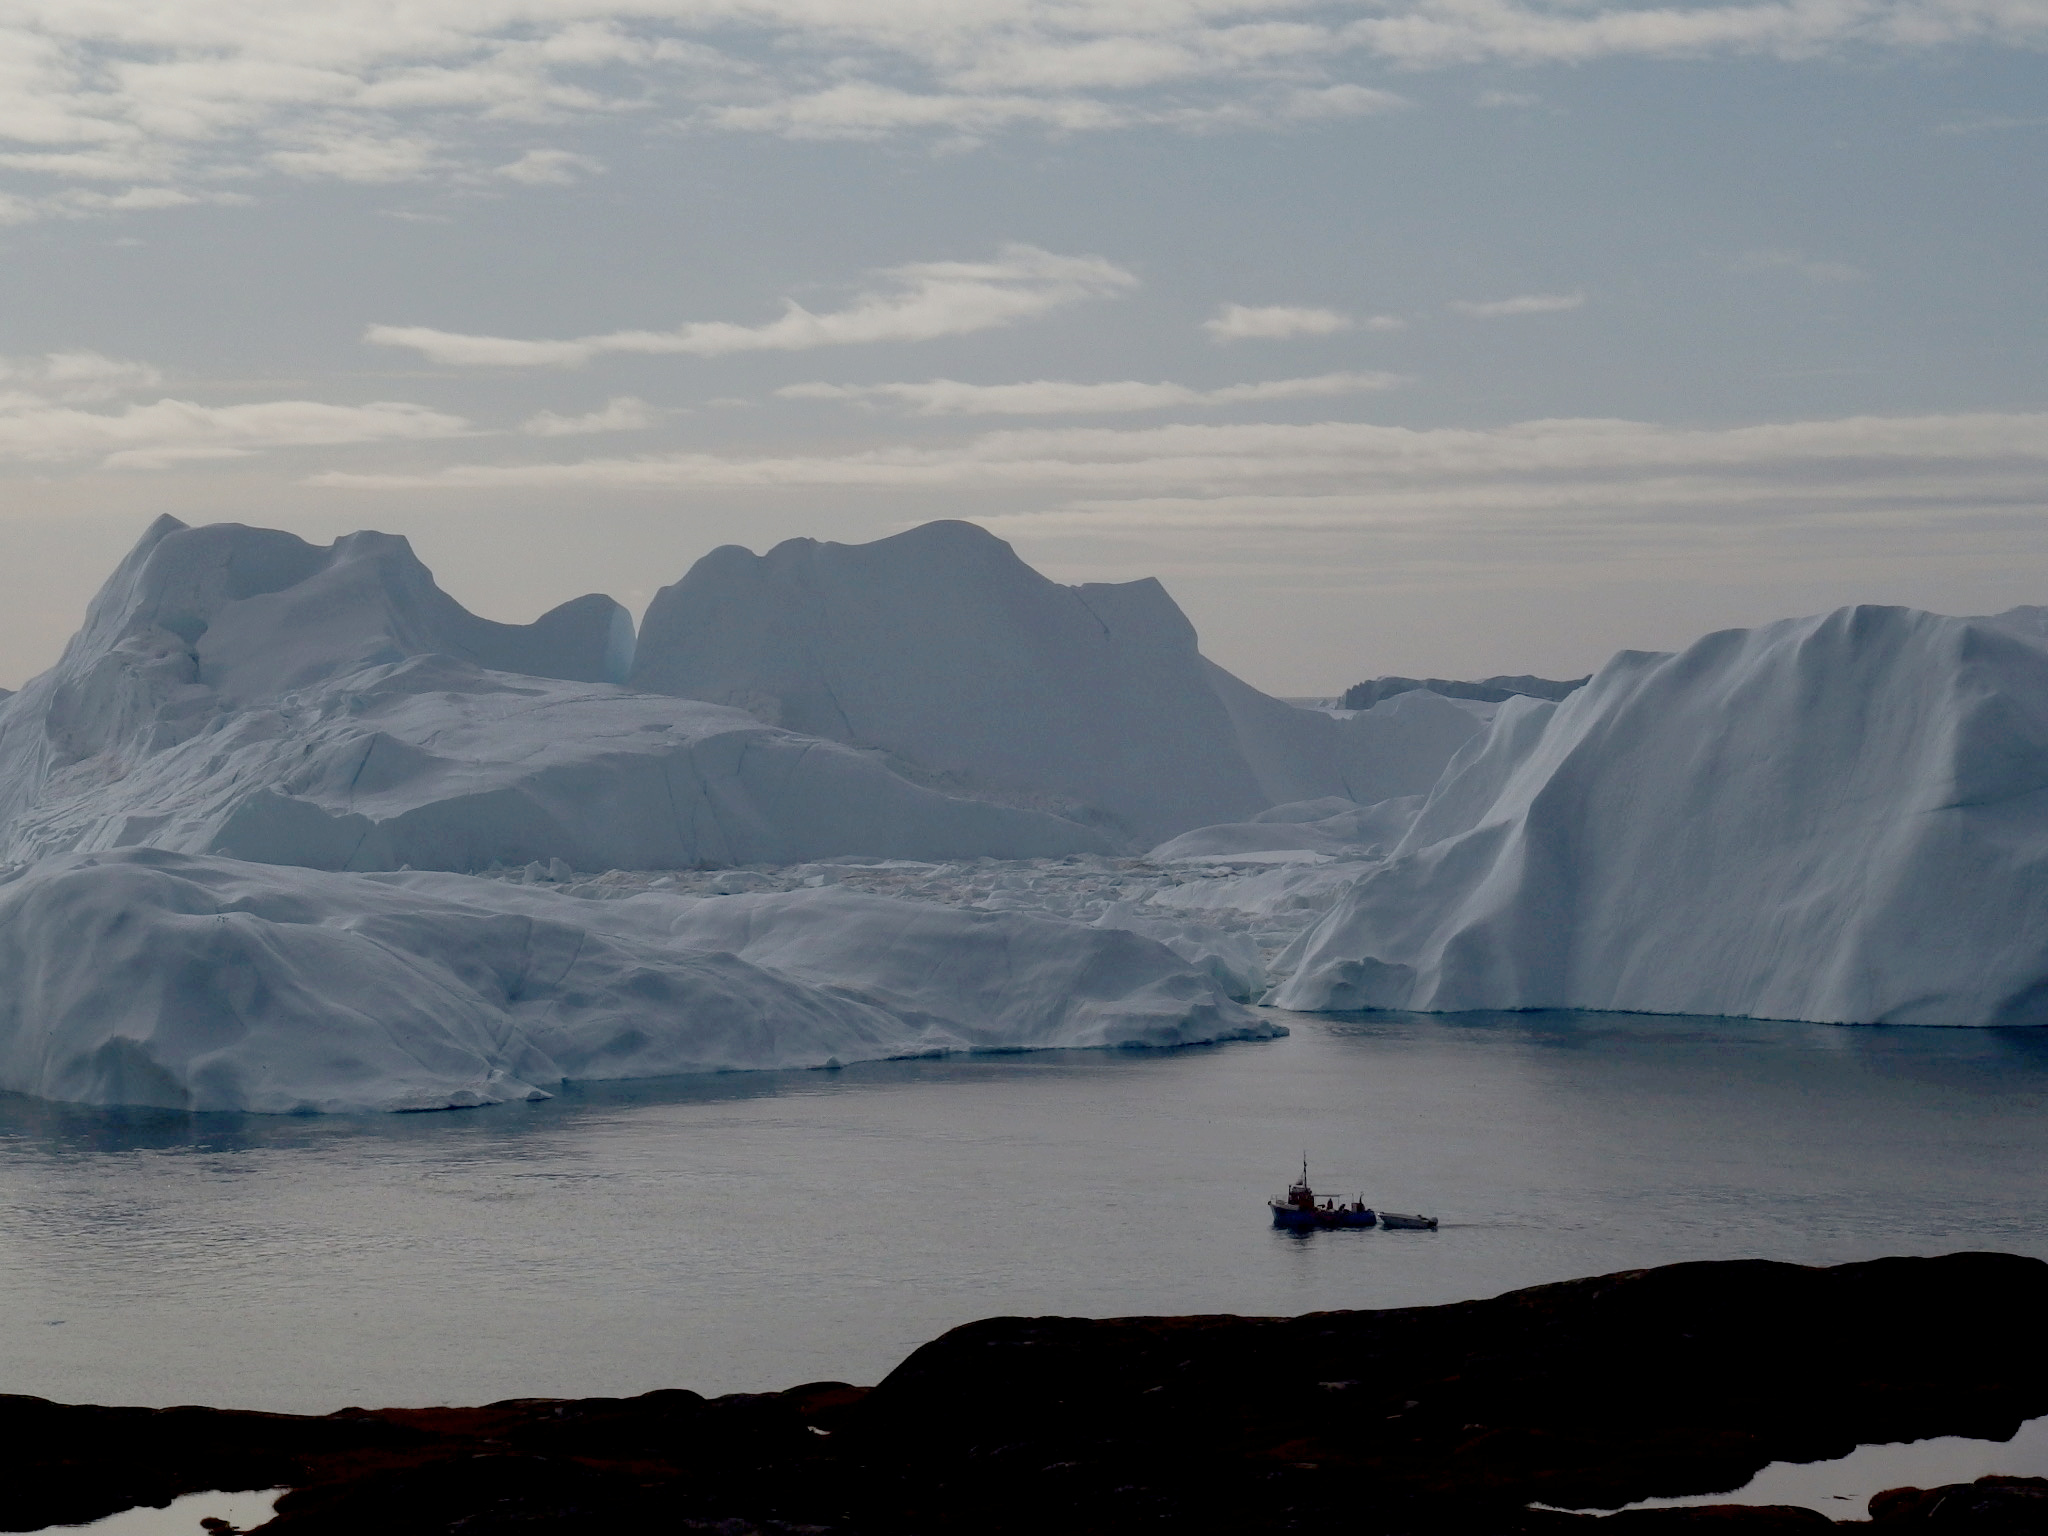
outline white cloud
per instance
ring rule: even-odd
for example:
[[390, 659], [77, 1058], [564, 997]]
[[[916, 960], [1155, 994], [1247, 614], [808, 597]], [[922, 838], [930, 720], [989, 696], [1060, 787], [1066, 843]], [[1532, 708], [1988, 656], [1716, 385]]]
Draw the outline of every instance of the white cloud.
[[1789, 271], [1812, 282], [1825, 283], [1850, 283], [1863, 279], [1866, 274], [1856, 267], [1844, 262], [1814, 258], [1796, 251], [1774, 250], [1758, 250], [1743, 254], [1732, 263], [1732, 270], [1741, 273], [1780, 270]]
[[777, 134], [794, 139], [870, 139], [906, 131], [935, 130], [979, 136], [1014, 127], [1035, 127], [1064, 132], [1098, 131], [1130, 125], [1130, 113], [1114, 104], [1067, 96], [1028, 96], [1004, 93], [915, 92], [884, 84], [862, 81], [837, 84], [817, 91], [790, 93], [759, 102], [716, 105], [705, 109], [698, 121], [719, 129]]
[[1582, 293], [1568, 294], [1531, 294], [1490, 301], [1453, 301], [1449, 308], [1473, 318], [1487, 319], [1576, 310], [1584, 305], [1586, 299]]
[[244, 457], [268, 448], [336, 445], [454, 437], [471, 431], [465, 420], [407, 403], [378, 402], [360, 406], [339, 406], [298, 399], [211, 406], [170, 398], [124, 403], [119, 409], [94, 411], [82, 407], [158, 388], [164, 379], [153, 365], [82, 350], [52, 353], [33, 358], [0, 358], [0, 462], [49, 463], [95, 459], [113, 468], [157, 468], [191, 459]]
[[2037, 48], [2048, 42], [2048, 11], [2036, 0], [1710, 0], [1683, 6], [1610, 0], [1385, 0], [991, 0], [939, 8], [919, 0], [410, 0], [161, 0], [144, 8], [102, 0], [8, 0], [0, 9], [0, 165], [56, 180], [176, 188], [190, 194], [249, 171], [372, 182], [467, 176], [523, 165], [536, 184], [575, 170], [555, 145], [573, 125], [637, 114], [650, 124], [810, 138], [925, 133], [957, 138], [1017, 129], [1071, 134], [1159, 124], [1204, 133], [1357, 117], [1402, 105], [1383, 85], [1385, 72], [1470, 63], [1582, 62], [1606, 57], [1810, 56], [1983, 47]]
[[802, 382], [775, 391], [782, 398], [857, 402], [894, 401], [922, 415], [1031, 415], [1128, 413], [1180, 407], [1339, 396], [1386, 389], [1403, 381], [1394, 374], [1346, 372], [1311, 377], [1265, 381], [1204, 390], [1169, 382], [1121, 381], [1089, 384], [1046, 380], [998, 385], [977, 385], [942, 378], [924, 382], [853, 385]]
[[1479, 94], [1475, 100], [1479, 107], [1487, 109], [1504, 109], [1533, 107], [1541, 104], [1541, 97], [1532, 93], [1495, 90], [1488, 90]]
[[912, 263], [883, 271], [884, 286], [858, 295], [846, 308], [819, 314], [785, 298], [782, 317], [752, 327], [729, 322], [694, 322], [666, 331], [621, 331], [566, 340], [530, 340], [461, 334], [414, 326], [372, 325], [364, 336], [370, 344], [413, 349], [439, 365], [457, 367], [578, 367], [605, 353], [680, 354], [710, 357], [753, 351], [795, 351], [827, 346], [893, 341], [920, 341], [1007, 326], [1083, 300], [1114, 295], [1136, 287], [1136, 276], [1100, 257], [1063, 257], [1031, 246], [1010, 245], [992, 262], [941, 261]]
[[0, 410], [15, 408], [9, 402], [32, 406], [55, 403], [74, 404], [102, 401], [154, 387], [162, 382], [162, 373], [152, 365], [132, 360], [111, 358], [92, 350], [47, 353], [39, 357], [0, 357]]
[[1397, 94], [1352, 83], [1344, 83], [1320, 88], [1294, 90], [1286, 96], [1282, 110], [1285, 116], [1298, 120], [1334, 119], [1378, 115], [1403, 109], [1413, 105], [1408, 99]]
[[0, 410], [0, 461], [45, 462], [98, 458], [108, 467], [153, 468], [193, 458], [243, 457], [267, 449], [445, 438], [466, 434], [470, 425], [462, 419], [403, 402], [377, 402], [360, 406], [339, 406], [299, 399], [215, 406], [168, 398], [145, 404], [130, 404], [114, 412], [91, 412], [68, 406], [46, 405]]
[[566, 436], [650, 429], [657, 424], [658, 414], [647, 402], [631, 396], [613, 397], [602, 409], [579, 416], [564, 416], [548, 411], [538, 412], [522, 424], [520, 430], [524, 433], [541, 436]]
[[589, 156], [558, 149], [541, 148], [528, 151], [517, 160], [494, 168], [494, 175], [527, 185], [570, 185], [588, 175], [601, 174], [605, 168], [602, 162]]
[[[1294, 337], [1328, 335], [1351, 329], [1355, 323], [1351, 316], [1332, 309], [1278, 306], [1255, 307], [1232, 303], [1224, 305], [1215, 317], [1203, 322], [1203, 328], [1218, 342], [1252, 339], [1285, 339]], [[1370, 328], [1385, 329], [1383, 325], [1375, 324]]]
[[387, 136], [345, 131], [312, 136], [302, 147], [275, 150], [267, 157], [271, 165], [305, 179], [327, 178], [369, 184], [421, 180], [441, 168], [441, 158], [432, 142], [411, 136]]

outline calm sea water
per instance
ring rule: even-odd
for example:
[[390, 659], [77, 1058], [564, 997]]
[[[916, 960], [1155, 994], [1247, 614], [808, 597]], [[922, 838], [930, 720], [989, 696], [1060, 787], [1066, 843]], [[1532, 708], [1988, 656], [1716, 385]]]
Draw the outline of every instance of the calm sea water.
[[[574, 1089], [547, 1103], [434, 1115], [288, 1119], [89, 1111], [0, 1097], [0, 1390], [96, 1402], [203, 1403], [297, 1410], [691, 1387], [710, 1393], [833, 1378], [873, 1382], [919, 1342], [988, 1314], [1279, 1313], [1463, 1299], [1548, 1280], [1679, 1259], [1756, 1256], [1813, 1262], [1980, 1247], [2048, 1256], [2041, 1169], [2048, 1164], [2048, 1031], [1892, 1030], [1553, 1013], [1289, 1019], [1290, 1039], [1185, 1051], [1013, 1055]], [[1442, 1216], [1437, 1233], [1275, 1233], [1262, 1204], [1284, 1186], [1306, 1148], [1319, 1191]]]

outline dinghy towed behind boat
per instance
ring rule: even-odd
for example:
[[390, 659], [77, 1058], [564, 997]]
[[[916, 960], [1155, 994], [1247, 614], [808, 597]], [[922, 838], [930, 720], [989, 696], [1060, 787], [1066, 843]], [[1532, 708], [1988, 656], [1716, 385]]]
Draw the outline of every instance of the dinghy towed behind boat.
[[1435, 1231], [1438, 1226], [1438, 1218], [1416, 1214], [1400, 1214], [1387, 1212], [1380, 1214], [1379, 1220], [1382, 1227], [1391, 1230], [1422, 1230]]
[[1298, 1230], [1325, 1228], [1370, 1228], [1376, 1224], [1376, 1213], [1359, 1201], [1343, 1206], [1329, 1200], [1318, 1205], [1308, 1179], [1306, 1158], [1304, 1157], [1300, 1181], [1291, 1185], [1285, 1198], [1268, 1201], [1274, 1227]]

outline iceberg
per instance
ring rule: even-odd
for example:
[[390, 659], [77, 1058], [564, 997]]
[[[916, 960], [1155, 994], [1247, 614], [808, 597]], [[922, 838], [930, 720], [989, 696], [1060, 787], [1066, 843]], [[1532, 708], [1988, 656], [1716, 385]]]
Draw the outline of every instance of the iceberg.
[[139, 845], [326, 869], [475, 868], [558, 859], [578, 869], [795, 861], [848, 854], [917, 858], [1057, 856], [1106, 848], [1104, 835], [1039, 808], [991, 804], [907, 780], [875, 754], [768, 726], [746, 712], [620, 687], [634, 654], [631, 621], [608, 597], [581, 597], [522, 627], [474, 617], [441, 591], [401, 538], [358, 533], [321, 548], [287, 534], [226, 524], [192, 529], [167, 518], [156, 523], [103, 589], [56, 667], [0, 703], [0, 860]]
[[1451, 755], [1481, 728], [1470, 713], [1435, 695], [1404, 696], [1347, 722], [1264, 695], [1201, 656], [1193, 626], [1156, 580], [1064, 586], [1031, 569], [1006, 543], [971, 523], [940, 521], [862, 546], [793, 539], [760, 556], [734, 545], [713, 551], [653, 600], [643, 622], [630, 681], [634, 688], [744, 709], [770, 724], [887, 754], [894, 767], [936, 787], [1042, 810], [1100, 828], [1122, 846], [1137, 850], [1196, 827], [1243, 821], [1274, 804], [1334, 795], [1361, 803], [1427, 791]]
[[1967, 620], [1897, 607], [1857, 606], [1822, 616], [1709, 635], [1679, 654], [1623, 652], [1564, 701], [1506, 700], [1488, 732], [1460, 750], [1386, 861], [1367, 868], [1275, 967], [1293, 972], [1268, 1000], [1292, 1010], [1589, 1008], [1859, 1024], [2048, 1025], [2048, 609]]
[[960, 1050], [1169, 1045], [1275, 1036], [1284, 1030], [1228, 999], [1212, 978], [1141, 935], [1005, 913], [968, 912], [825, 887], [773, 895], [694, 897], [651, 891], [616, 899], [439, 872], [333, 873], [137, 848], [52, 858], [0, 878], [0, 1089], [74, 1103], [282, 1113], [436, 1109], [542, 1096], [563, 1082], [730, 1070], [803, 1067]]
[[445, 595], [402, 538], [362, 532], [321, 547], [272, 529], [157, 521], [102, 589], [56, 667], [0, 701], [0, 860], [138, 845], [329, 869], [476, 868], [558, 859], [578, 869], [784, 863], [845, 856], [1020, 859], [1141, 849], [1190, 828], [1243, 821], [1274, 805], [1332, 796], [1363, 804], [1424, 791], [1480, 722], [1435, 694], [1403, 695], [1345, 721], [1268, 698], [1200, 657], [1192, 627], [1156, 581], [1068, 588], [1046, 580], [980, 528], [941, 522], [863, 547], [791, 541], [762, 556], [720, 549], [656, 598], [638, 642], [626, 612], [603, 595], [582, 596], [523, 626], [482, 620]]

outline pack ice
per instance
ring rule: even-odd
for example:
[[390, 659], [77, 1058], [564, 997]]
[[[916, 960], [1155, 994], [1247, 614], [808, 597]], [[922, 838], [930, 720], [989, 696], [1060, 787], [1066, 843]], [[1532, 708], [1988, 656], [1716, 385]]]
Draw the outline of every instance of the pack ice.
[[613, 901], [447, 873], [335, 874], [142, 848], [57, 857], [11, 873], [0, 895], [0, 1088], [76, 1103], [264, 1112], [432, 1109], [539, 1096], [564, 1081], [840, 1063], [962, 1049], [1180, 1044], [1281, 1034], [1163, 947], [1134, 934], [1010, 914], [973, 913], [832, 889], [704, 899], [652, 891]]
[[1270, 1000], [1289, 1008], [1515, 1009], [1557, 1007], [1864, 1023], [1979, 1025], [2048, 1023], [2048, 609], [1967, 620], [1900, 608], [1865, 606], [1706, 637], [1680, 654], [1622, 653], [1565, 702], [1507, 701], [1487, 734], [1456, 757], [1389, 858], [1367, 870], [1281, 962], [1293, 973]]

